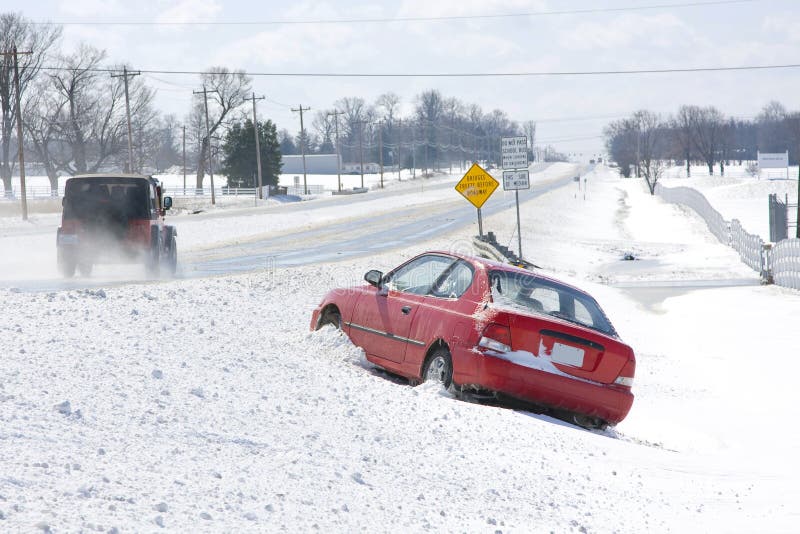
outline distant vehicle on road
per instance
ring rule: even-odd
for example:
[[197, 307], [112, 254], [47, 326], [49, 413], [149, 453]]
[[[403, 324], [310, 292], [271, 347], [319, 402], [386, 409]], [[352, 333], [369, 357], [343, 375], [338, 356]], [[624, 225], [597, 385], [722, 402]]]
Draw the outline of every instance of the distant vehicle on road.
[[591, 429], [621, 422], [629, 412], [634, 398], [631, 389], [635, 371], [635, 352], [622, 341], [594, 298], [577, 288], [527, 270], [479, 258], [442, 252], [427, 252], [410, 260], [386, 274], [373, 269], [365, 274], [366, 285], [329, 291], [311, 316], [311, 330], [331, 325], [342, 329], [356, 345], [365, 350], [368, 361], [415, 382], [435, 379], [456, 394], [479, 398], [512, 398], [547, 409], [550, 413]]
[[57, 232], [57, 261], [60, 272], [66, 277], [72, 277], [77, 269], [84, 276], [90, 276], [94, 263], [117, 263], [142, 262], [151, 276], [158, 274], [162, 266], [172, 275], [177, 269], [177, 230], [164, 223], [165, 212], [173, 206], [171, 197], [162, 197], [162, 188], [157, 180], [148, 176], [118, 174], [114, 175], [86, 175], [76, 176], [67, 180], [63, 201], [62, 223]]

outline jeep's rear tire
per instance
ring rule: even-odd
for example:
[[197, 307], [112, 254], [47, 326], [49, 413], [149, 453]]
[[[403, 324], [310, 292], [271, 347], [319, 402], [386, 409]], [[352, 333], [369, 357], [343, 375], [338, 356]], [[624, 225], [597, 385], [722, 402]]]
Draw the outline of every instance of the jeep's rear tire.
[[91, 262], [78, 262], [77, 265], [77, 269], [81, 276], [86, 277], [91, 276], [93, 265]]
[[74, 276], [77, 264], [77, 262], [74, 257], [70, 254], [59, 251], [57, 261], [58, 269], [61, 274], [66, 278], [71, 278]]
[[157, 277], [159, 273], [161, 244], [161, 234], [159, 226], [151, 226], [151, 231], [150, 248], [146, 256], [145, 262], [146, 272], [149, 277]]
[[177, 269], [177, 242], [174, 229], [173, 227], [168, 227], [165, 229], [166, 233], [166, 247], [164, 256], [162, 260], [163, 262], [163, 266], [170, 276], [174, 276]]

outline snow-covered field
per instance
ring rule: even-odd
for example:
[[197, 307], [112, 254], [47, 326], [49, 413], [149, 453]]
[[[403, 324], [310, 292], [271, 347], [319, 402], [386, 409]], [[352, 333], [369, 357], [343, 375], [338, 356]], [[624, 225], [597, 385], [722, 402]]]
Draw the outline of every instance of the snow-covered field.
[[[692, 166], [692, 178], [686, 178], [686, 169], [674, 167], [668, 169], [666, 177], [661, 183], [668, 187], [684, 186], [694, 188], [704, 194], [711, 204], [727, 220], [738, 219], [749, 233], [759, 235], [764, 241], [769, 241], [769, 221], [768, 198], [770, 194], [776, 194], [782, 202], [788, 197], [789, 203], [796, 204], [798, 192], [798, 167], [789, 167], [789, 180], [783, 171], [771, 170], [763, 176], [750, 176], [742, 166], [727, 167], [725, 177], [720, 176], [718, 165], [714, 170], [716, 175], [710, 176], [706, 166]], [[795, 217], [792, 213], [789, 221], [794, 221]]]
[[[795, 326], [800, 320], [800, 293], [772, 286], [692, 287], [756, 278], [731, 249], [719, 244], [695, 215], [648, 195], [639, 183], [600, 168], [587, 176], [586, 195], [571, 184], [522, 205], [523, 251], [526, 259], [596, 295], [622, 336], [637, 352], [636, 400], [630, 416], [613, 430], [590, 432], [532, 413], [457, 401], [432, 384], [412, 388], [369, 367], [360, 351], [335, 331], [308, 332], [309, 312], [328, 288], [357, 283], [368, 268], [386, 269], [429, 248], [468, 250], [473, 227], [409, 248], [358, 260], [213, 278], [132, 284], [90, 290], [32, 293], [3, 289], [0, 346], [0, 530], [11, 531], [245, 531], [686, 532], [795, 532], [800, 520], [796, 437], [793, 424], [797, 372]], [[336, 219], [333, 204], [308, 211], [311, 220], [278, 222], [288, 214], [251, 213], [202, 219], [174, 218], [187, 247], [204, 248], [226, 239], [247, 239], [261, 232]], [[9, 223], [2, 244], [41, 262], [40, 248], [54, 247], [49, 233], [22, 242], [20, 226]], [[485, 219], [484, 226], [515, 247], [515, 213], [511, 210]], [[361, 213], [395, 209], [411, 200], [402, 194], [357, 205]], [[455, 196], [450, 187], [429, 191], [435, 203]], [[620, 261], [626, 251], [639, 260]], [[350, 208], [338, 218], [355, 216]]]

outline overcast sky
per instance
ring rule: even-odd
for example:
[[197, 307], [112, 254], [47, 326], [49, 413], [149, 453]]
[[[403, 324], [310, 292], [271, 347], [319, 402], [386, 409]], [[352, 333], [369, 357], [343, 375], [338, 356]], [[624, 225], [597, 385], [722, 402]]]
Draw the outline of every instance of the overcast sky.
[[[4, 0], [0, 12], [16, 11], [35, 21], [98, 23], [65, 25], [62, 48], [70, 51], [83, 41], [108, 52], [109, 62], [124, 62], [137, 69], [198, 71], [217, 65], [254, 72], [412, 73], [582, 71], [714, 67], [800, 63], [800, 3], [796, 0], [759, 0], [735, 4], [596, 13], [503, 17], [441, 21], [363, 22], [332, 24], [266, 24], [271, 21], [284, 21], [489, 15], [688, 3], [688, 0], [558, 0], [376, 0], [365, 2], [205, 0], [159, 1], [103, 0]], [[728, 114], [752, 118], [769, 100], [779, 100], [791, 110], [800, 110], [800, 69], [758, 71], [598, 76], [447, 78], [344, 78], [254, 77], [253, 89], [270, 100], [259, 102], [259, 116], [273, 119], [281, 129], [299, 130], [299, 120], [288, 107], [309, 106], [314, 110], [329, 108], [342, 96], [360, 96], [371, 102], [380, 94], [391, 90], [400, 96], [409, 113], [416, 94], [431, 87], [488, 111], [500, 107], [515, 120], [539, 120], [538, 141], [553, 144], [565, 152], [596, 153], [602, 149], [601, 129], [610, 120], [641, 108], [668, 113], [682, 104], [715, 105]], [[158, 90], [157, 107], [183, 118], [188, 112], [193, 89], [200, 89], [197, 75], [156, 74], [146, 76], [146, 81]], [[214, 22], [207, 25], [109, 25], [102, 22]], [[225, 25], [221, 22], [266, 22], [252, 25]]]

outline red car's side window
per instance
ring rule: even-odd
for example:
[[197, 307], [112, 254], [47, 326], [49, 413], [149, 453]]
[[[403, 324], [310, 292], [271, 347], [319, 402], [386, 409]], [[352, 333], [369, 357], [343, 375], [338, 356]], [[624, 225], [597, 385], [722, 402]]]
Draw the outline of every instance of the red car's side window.
[[431, 295], [446, 298], [457, 298], [463, 295], [471, 285], [474, 277], [474, 270], [472, 266], [462, 260], [460, 260], [451, 267], [444, 277], [440, 277], [440, 279], [432, 289]]
[[384, 283], [389, 290], [398, 291], [420, 295], [426, 295], [444, 272], [454, 263], [454, 259], [449, 257], [434, 255], [427, 255], [419, 258], [401, 267], [388, 275]]

